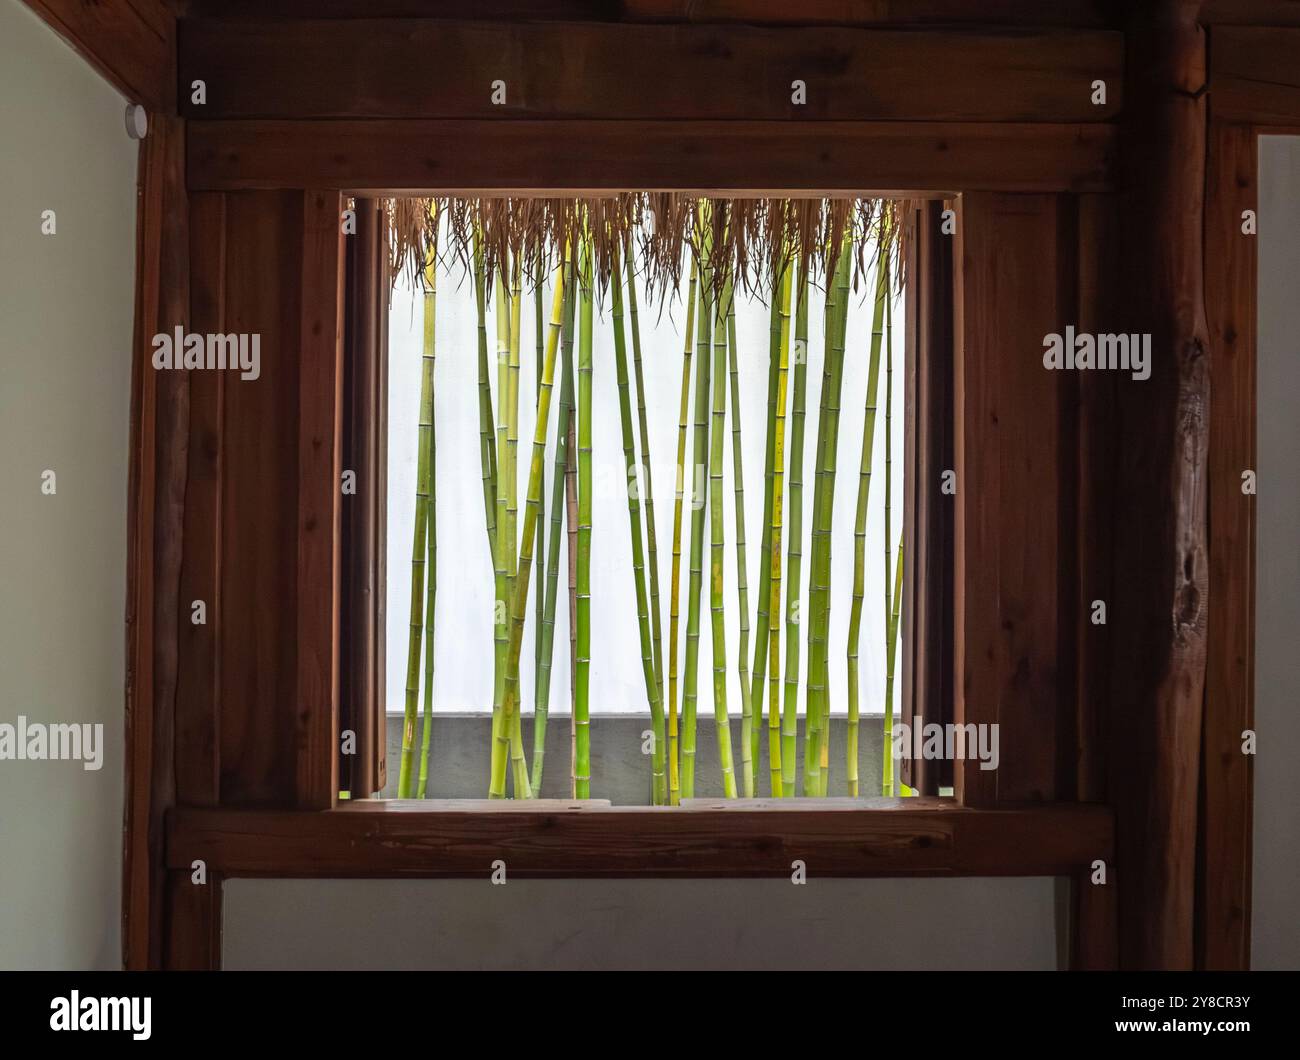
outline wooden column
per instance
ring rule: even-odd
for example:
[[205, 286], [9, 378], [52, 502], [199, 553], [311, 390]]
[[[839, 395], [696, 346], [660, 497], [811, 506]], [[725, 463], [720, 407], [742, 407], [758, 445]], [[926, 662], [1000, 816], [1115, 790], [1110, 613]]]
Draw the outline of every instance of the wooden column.
[[1209, 387], [1203, 289], [1203, 197], [1206, 155], [1206, 40], [1198, 21], [1199, 0], [1162, 0], [1134, 6], [1127, 65], [1122, 204], [1123, 331], [1151, 334], [1151, 376], [1145, 381], [1118, 378], [1119, 456], [1115, 487], [1114, 604], [1109, 610], [1113, 648], [1108, 788], [1117, 816], [1121, 965], [1130, 968], [1186, 969], [1192, 967], [1195, 855], [1207, 606], [1206, 483]]

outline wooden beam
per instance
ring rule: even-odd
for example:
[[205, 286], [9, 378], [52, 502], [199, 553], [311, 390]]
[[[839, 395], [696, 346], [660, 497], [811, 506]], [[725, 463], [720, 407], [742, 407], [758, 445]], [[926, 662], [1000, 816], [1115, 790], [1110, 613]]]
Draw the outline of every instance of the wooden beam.
[[1114, 26], [1113, 5], [1100, 0], [1054, 0], [1049, 5], [1037, 0], [920, 0], [801, 0], [796, 5], [785, 0], [622, 0], [628, 18], [676, 22], [739, 22], [769, 24], [828, 23], [846, 25], [877, 24], [939, 24], [978, 23], [982, 25], [1015, 25]]
[[1161, 0], [1133, 8], [1125, 130], [1126, 190], [1122, 198], [1123, 332], [1150, 336], [1150, 377], [1142, 381], [1118, 377], [1118, 469], [1114, 489], [1114, 604], [1109, 610], [1112, 644], [1108, 794], [1116, 810], [1122, 884], [1120, 898], [1121, 963], [1125, 968], [1190, 969], [1193, 963], [1193, 910], [1202, 711], [1205, 678], [1208, 601], [1207, 522], [1207, 445], [1209, 433], [1208, 335], [1203, 298], [1203, 211], [1206, 164], [1206, 34], [1197, 21], [1199, 0]]
[[187, 372], [157, 371], [152, 367], [153, 336], [189, 322], [188, 213], [183, 177], [183, 128], [179, 119], [160, 117], [140, 146], [136, 256], [136, 293], [131, 400], [127, 580], [125, 716], [126, 730], [123, 885], [123, 956], [127, 969], [157, 968], [161, 965], [165, 901], [162, 867], [163, 817], [175, 800], [174, 740], [179, 648], [179, 594], [187, 465], [189, 390]]
[[25, 0], [28, 6], [130, 101], [140, 103], [158, 114], [173, 113], [175, 106], [175, 15], [162, 0], [100, 0], [91, 4], [85, 0]]
[[303, 194], [299, 387], [297, 562], [297, 685], [295, 707], [297, 766], [297, 806], [306, 809], [326, 809], [333, 806], [338, 794], [340, 641], [342, 391], [344, 249], [339, 192], [310, 191]]
[[[781, 28], [563, 23], [440, 22], [408, 19], [186, 22], [180, 24], [180, 83], [205, 82], [206, 103], [181, 102], [184, 115], [195, 120], [302, 118], [712, 120], [1022, 122], [1100, 123], [1116, 118], [1122, 103], [1123, 38], [1108, 31], [926, 32], [832, 28]], [[1094, 80], [1107, 83], [1107, 102], [1092, 103]], [[795, 82], [805, 85], [804, 103], [793, 102]]]
[[554, 802], [537, 806], [442, 802], [345, 803], [324, 813], [178, 809], [169, 822], [168, 866], [183, 869], [196, 857], [223, 875], [293, 877], [487, 877], [495, 860], [504, 859], [511, 877], [585, 877], [664, 878], [789, 876], [792, 859], [804, 860], [812, 876], [868, 877], [906, 875], [993, 876], [1073, 874], [1096, 858], [1109, 858], [1112, 840], [1109, 810], [1099, 806], [1061, 805], [974, 811], [957, 807], [949, 800], [871, 800], [870, 806], [778, 807], [755, 800], [685, 809], [589, 806]]
[[204, 883], [195, 883], [192, 867], [167, 872], [168, 908], [168, 926], [163, 967], [169, 971], [207, 971], [220, 969], [222, 941], [222, 878], [218, 873], [205, 872]]
[[1212, 41], [1211, 104], [1216, 120], [1246, 123], [1291, 125], [1300, 124], [1300, 28], [1225, 26], [1214, 28]]
[[769, 188], [813, 193], [910, 192], [950, 196], [959, 190], [1104, 191], [1111, 185], [1116, 130], [1106, 125], [1034, 125], [959, 123], [613, 122], [359, 121], [231, 121], [190, 123], [188, 177], [191, 189], [216, 190], [329, 187], [376, 195], [427, 191], [597, 193], [628, 189], [761, 191]]
[[1244, 970], [1249, 969], [1254, 755], [1242, 754], [1242, 732], [1254, 728], [1255, 626], [1255, 497], [1242, 493], [1242, 472], [1256, 469], [1256, 375], [1257, 235], [1243, 233], [1243, 210], [1257, 210], [1257, 138], [1252, 128], [1215, 124], [1211, 132], [1207, 189], [1206, 260], [1206, 303], [1212, 353], [1209, 460], [1209, 610], [1197, 903], [1196, 964], [1203, 969]]

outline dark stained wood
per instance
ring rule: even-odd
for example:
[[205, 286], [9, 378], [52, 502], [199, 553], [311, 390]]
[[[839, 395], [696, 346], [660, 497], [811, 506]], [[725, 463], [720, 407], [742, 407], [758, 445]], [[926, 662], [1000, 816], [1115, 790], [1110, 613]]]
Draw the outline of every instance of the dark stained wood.
[[214, 971], [220, 969], [222, 952], [222, 877], [218, 874], [208, 871], [205, 884], [194, 884], [189, 866], [167, 872], [168, 908], [169, 927], [163, 968], [169, 971]]
[[1118, 886], [1114, 864], [1107, 864], [1106, 884], [1093, 884], [1092, 879], [1093, 868], [1089, 866], [1074, 875], [1072, 881], [1073, 903], [1072, 928], [1070, 950], [1070, 969], [1078, 971], [1112, 971], [1118, 969], [1118, 931], [1117, 916]]
[[[244, 118], [564, 119], [814, 120], [1085, 123], [1113, 120], [1122, 105], [1123, 45], [1121, 34], [1103, 31], [929, 32], [819, 28], [572, 23], [440, 22], [405, 19], [185, 22], [179, 28], [180, 83], [203, 78], [209, 91], [202, 106], [181, 98], [184, 116], [198, 120]], [[1094, 79], [1107, 81], [1107, 103], [1095, 106], [1090, 97]], [[792, 81], [806, 83], [806, 103], [792, 103]], [[505, 102], [493, 102], [493, 85], [505, 82]]]
[[[943, 213], [950, 203], [933, 199], [916, 207], [907, 286], [907, 332], [908, 348], [905, 429], [907, 437], [904, 532], [907, 536], [904, 589], [903, 684], [903, 719], [911, 728], [931, 722], [945, 725], [953, 720], [953, 520], [956, 498], [941, 492], [943, 472], [955, 468], [953, 448], [953, 234], [942, 234]], [[939, 788], [953, 785], [952, 762], [907, 758], [900, 761], [902, 782], [924, 795], [938, 795]]]
[[1300, 0], [1206, 0], [1201, 13], [1201, 22], [1206, 25], [1233, 24], [1267, 26], [1300, 26]]
[[1194, 0], [1164, 0], [1136, 7], [1130, 32], [1129, 88], [1126, 104], [1126, 190], [1122, 199], [1122, 331], [1151, 335], [1151, 377], [1145, 381], [1119, 380], [1118, 471], [1115, 482], [1114, 606], [1111, 610], [1112, 659], [1108, 754], [1108, 793], [1116, 809], [1120, 872], [1120, 958], [1124, 968], [1187, 969], [1193, 965], [1193, 908], [1202, 712], [1205, 679], [1208, 584], [1206, 499], [1209, 402], [1208, 334], [1203, 300], [1203, 246], [1206, 116], [1206, 43]]
[[386, 392], [379, 387], [387, 359], [384, 323], [388, 310], [388, 256], [385, 221], [378, 199], [357, 199], [357, 233], [347, 239], [347, 277], [345, 299], [344, 404], [344, 468], [356, 471], [356, 494], [343, 496], [340, 638], [342, 655], [340, 706], [341, 727], [356, 734], [355, 754], [344, 758], [347, 787], [353, 798], [366, 798], [383, 789], [381, 761], [384, 757], [385, 663], [382, 621], [386, 582], [381, 574], [385, 538], [380, 534], [387, 499], [381, 444], [386, 434]]
[[727, 189], [737, 194], [764, 189], [817, 192], [912, 191], [951, 195], [960, 190], [1105, 191], [1111, 184], [1115, 131], [1106, 125], [1032, 125], [961, 123], [616, 122], [472, 121], [235, 121], [192, 123], [187, 176], [191, 189], [224, 190], [329, 186], [360, 193], [383, 194], [428, 191], [606, 191], [626, 189]]
[[1212, 42], [1211, 103], [1216, 119], [1259, 124], [1300, 124], [1300, 28], [1241, 26], [1222, 26], [1214, 29]]
[[1068, 374], [1043, 368], [1044, 336], [1063, 330], [1073, 305], [1062, 305], [1058, 277], [1065, 266], [1058, 228], [1063, 207], [1058, 197], [978, 193], [963, 195], [956, 249], [955, 309], [956, 317], [955, 448], [957, 479], [954, 574], [956, 723], [999, 726], [999, 766], [987, 771], [973, 759], [954, 763], [954, 792], [965, 804], [982, 805], [1002, 800], [1050, 800], [1064, 796], [1062, 722], [1074, 709], [1059, 674], [1062, 629], [1074, 630], [1073, 617], [1062, 613], [1063, 586], [1072, 576], [1072, 557], [1063, 534], [1061, 415]]
[[[183, 561], [181, 570], [178, 683], [175, 742], [177, 801], [183, 805], [212, 806], [219, 800], [218, 719], [220, 699], [218, 657], [218, 641], [222, 623], [220, 589], [221, 484], [224, 380], [220, 372], [189, 372], [190, 404], [189, 466], [185, 497]], [[193, 196], [190, 203], [191, 251], [191, 330], [201, 334], [224, 332], [225, 234], [225, 195], [206, 193]], [[192, 620], [194, 601], [202, 601], [206, 609], [206, 622], [196, 625]]]
[[1242, 732], [1254, 728], [1255, 560], [1255, 497], [1242, 494], [1242, 471], [1257, 470], [1256, 421], [1257, 236], [1242, 233], [1243, 210], [1257, 210], [1257, 140], [1253, 129], [1215, 124], [1211, 131], [1207, 193], [1206, 254], [1206, 305], [1211, 345], [1209, 447], [1209, 612], [1198, 864], [1196, 962], [1198, 969], [1249, 969], [1254, 756], [1242, 754]]
[[[1105, 705], [1109, 696], [1110, 613], [1114, 606], [1111, 578], [1113, 558], [1111, 492], [1115, 480], [1114, 407], [1118, 381], [1112, 372], [1077, 372], [1074, 435], [1065, 445], [1077, 456], [1073, 485], [1077, 490], [1077, 509], [1073, 523], [1077, 558], [1072, 623], [1076, 714], [1074, 740], [1077, 756], [1071, 767], [1075, 780], [1074, 797], [1083, 802], [1106, 800]], [[1112, 333], [1115, 316], [1118, 232], [1115, 197], [1104, 195], [1082, 195], [1077, 200], [1077, 329], [1090, 333]], [[1103, 600], [1108, 611], [1106, 625], [1092, 623], [1093, 602]]]
[[242, 193], [227, 196], [225, 319], [228, 332], [261, 335], [260, 378], [248, 381], [229, 371], [225, 374], [221, 536], [220, 729], [221, 797], [222, 805], [294, 805], [297, 792], [297, 664], [298, 473], [303, 197], [301, 193]]
[[175, 104], [175, 16], [163, 0], [25, 0], [28, 6], [132, 102], [137, 102], [160, 114], [171, 113]]
[[129, 480], [125, 706], [127, 761], [124, 817], [123, 952], [127, 969], [157, 968], [161, 960], [164, 907], [162, 861], [162, 816], [174, 803], [176, 788], [173, 752], [178, 659], [179, 588], [186, 474], [189, 391], [185, 372], [156, 372], [152, 365], [152, 336], [189, 319], [187, 206], [183, 178], [183, 128], [177, 119], [160, 118], [139, 151], [135, 314]]
[[297, 687], [294, 701], [297, 767], [297, 806], [307, 809], [328, 809], [338, 795], [341, 517], [344, 256], [341, 197], [337, 192], [309, 191], [303, 194], [299, 390], [297, 561]]
[[494, 859], [504, 859], [511, 877], [788, 877], [793, 859], [805, 860], [810, 875], [861, 877], [905, 875], [986, 876], [1072, 874], [1096, 857], [1109, 858], [1112, 839], [1108, 809], [1065, 805], [975, 811], [954, 806], [950, 800], [882, 800], [871, 808], [756, 808], [754, 803], [711, 809], [604, 807], [572, 809], [560, 801], [530, 809], [514, 803], [484, 813], [482, 804], [373, 802], [344, 803], [327, 813], [180, 809], [171, 819], [167, 865], [178, 869], [201, 857], [212, 870], [231, 876], [326, 877], [487, 877]]

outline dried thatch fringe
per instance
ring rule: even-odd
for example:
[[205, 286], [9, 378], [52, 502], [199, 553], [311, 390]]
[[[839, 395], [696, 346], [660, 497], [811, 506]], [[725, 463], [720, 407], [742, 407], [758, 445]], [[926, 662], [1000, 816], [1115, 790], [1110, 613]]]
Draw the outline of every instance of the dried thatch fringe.
[[[790, 259], [824, 277], [833, 271], [849, 230], [854, 234], [854, 287], [863, 279], [870, 264], [864, 257], [869, 249], [893, 257], [893, 273], [902, 285], [905, 260], [905, 201], [864, 198], [719, 198], [660, 193], [626, 193], [585, 199], [524, 197], [446, 198], [399, 198], [386, 201], [390, 235], [390, 261], [393, 283], [403, 274], [417, 287], [431, 256], [469, 268], [476, 243], [481, 243], [489, 284], [503, 264], [520, 257], [531, 284], [545, 277], [563, 258], [565, 246], [590, 237], [599, 287], [605, 287], [625, 236], [639, 252], [639, 265], [650, 297], [671, 297], [679, 288], [685, 248], [709, 247], [707, 262], [719, 291], [729, 279], [744, 290], [764, 294]], [[445, 224], [440, 246], [437, 235], [443, 217]], [[710, 239], [699, 239], [707, 227]]]

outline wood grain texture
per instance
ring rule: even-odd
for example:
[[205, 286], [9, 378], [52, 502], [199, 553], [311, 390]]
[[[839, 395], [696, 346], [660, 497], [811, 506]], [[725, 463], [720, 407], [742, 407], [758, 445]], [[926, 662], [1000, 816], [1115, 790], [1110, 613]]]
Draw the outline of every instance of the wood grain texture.
[[1122, 967], [1178, 970], [1192, 968], [1198, 789], [1208, 613], [1207, 498], [1207, 446], [1209, 434], [1209, 339], [1202, 294], [1206, 116], [1206, 42], [1195, 0], [1164, 0], [1133, 9], [1125, 126], [1126, 191], [1122, 197], [1122, 331], [1151, 335], [1151, 376], [1146, 381], [1118, 380], [1118, 471], [1114, 485], [1115, 555], [1107, 790], [1116, 809], [1122, 884], [1120, 895], [1120, 954]]
[[1210, 79], [1212, 109], [1217, 120], [1259, 124], [1300, 124], [1300, 29], [1271, 26], [1220, 26], [1213, 30]]
[[176, 56], [175, 15], [161, 0], [25, 0], [28, 6], [130, 101], [144, 104], [148, 109], [161, 115], [174, 111]]
[[1074, 617], [1062, 611], [1063, 585], [1073, 574], [1061, 501], [1063, 456], [1060, 429], [1064, 372], [1047, 371], [1042, 362], [1044, 336], [1063, 331], [1069, 308], [1061, 304], [1057, 278], [1063, 266], [1058, 228], [1062, 206], [1057, 197], [979, 193], [963, 195], [955, 252], [960, 262], [956, 279], [955, 453], [957, 476], [954, 575], [956, 723], [998, 726], [1000, 763], [988, 771], [972, 758], [954, 763], [954, 792], [965, 804], [984, 805], [1003, 800], [1050, 800], [1064, 795], [1061, 728], [1073, 704], [1060, 678], [1062, 630], [1074, 630]]
[[184, 148], [182, 122], [161, 117], [140, 147], [129, 474], [125, 703], [127, 760], [124, 816], [123, 953], [127, 969], [157, 968], [161, 962], [165, 905], [162, 866], [163, 814], [174, 804], [176, 784], [173, 752], [179, 647], [179, 592], [187, 463], [189, 391], [185, 372], [156, 372], [151, 363], [153, 335], [184, 323], [189, 316], [188, 211], [183, 180]]
[[1255, 497], [1242, 494], [1242, 472], [1257, 469], [1256, 430], [1257, 236], [1242, 233], [1243, 210], [1257, 210], [1257, 138], [1252, 128], [1215, 124], [1210, 137], [1206, 230], [1206, 307], [1211, 347], [1209, 445], [1209, 612], [1198, 863], [1196, 966], [1207, 969], [1249, 969], [1254, 756], [1242, 754], [1242, 732], [1254, 728], [1255, 628]]
[[570, 808], [562, 802], [528, 809], [516, 804], [484, 813], [480, 806], [451, 803], [346, 803], [326, 813], [181, 809], [171, 818], [167, 864], [177, 869], [200, 857], [212, 869], [229, 876], [332, 877], [487, 877], [495, 859], [504, 859], [511, 877], [602, 877], [653, 878], [789, 876], [793, 859], [803, 859], [812, 876], [958, 875], [963, 876], [1052, 875], [1073, 873], [1096, 857], [1108, 858], [1112, 840], [1109, 812], [1105, 808], [1064, 805], [975, 811], [954, 806], [950, 800], [877, 800], [871, 808], [773, 809], [748, 801], [721, 808], [694, 809], [611, 807]]
[[[219, 372], [198, 371], [190, 373], [190, 426], [180, 598], [180, 648], [175, 743], [177, 800], [180, 805], [215, 806], [219, 798], [218, 724], [220, 698], [219, 641], [222, 624], [220, 589], [221, 567], [221, 481], [224, 397], [224, 379]], [[225, 195], [208, 193], [193, 196], [190, 203], [191, 249], [191, 330], [200, 334], [223, 333], [225, 292]], [[196, 601], [204, 603], [206, 621], [195, 625], [193, 607]]]
[[221, 549], [220, 716], [221, 801], [223, 805], [294, 805], [297, 792], [297, 664], [298, 476], [303, 193], [243, 193], [227, 196], [225, 319], [228, 332], [261, 336], [261, 365], [258, 379], [241, 379], [237, 372], [225, 372]]
[[224, 190], [327, 186], [370, 195], [427, 191], [507, 191], [727, 190], [736, 194], [771, 189], [814, 192], [912, 191], [951, 196], [959, 190], [1102, 191], [1111, 187], [1115, 130], [1107, 125], [1033, 125], [963, 123], [715, 122], [409, 121], [235, 121], [191, 123], [188, 178], [191, 189]]
[[332, 807], [338, 795], [341, 535], [341, 489], [344, 285], [345, 271], [341, 198], [338, 192], [308, 191], [302, 195], [301, 311], [298, 374], [298, 444], [296, 652], [297, 682], [294, 702], [297, 793], [296, 805], [307, 810]]
[[190, 866], [167, 872], [168, 930], [163, 966], [166, 971], [214, 971], [220, 969], [222, 950], [222, 877], [209, 871], [204, 884], [193, 883]]
[[[452, 22], [400, 19], [185, 22], [179, 28], [180, 83], [203, 78], [208, 94], [202, 106], [182, 98], [182, 113], [194, 120], [246, 118], [533, 119], [817, 120], [1083, 123], [1113, 120], [1122, 105], [1123, 40], [1120, 34], [1102, 31], [906, 31], [827, 28], [581, 23]], [[1093, 81], [1107, 82], [1107, 103], [1091, 102]], [[807, 87], [804, 104], [791, 101], [796, 79]], [[504, 84], [504, 98], [493, 96], [497, 82]]]

